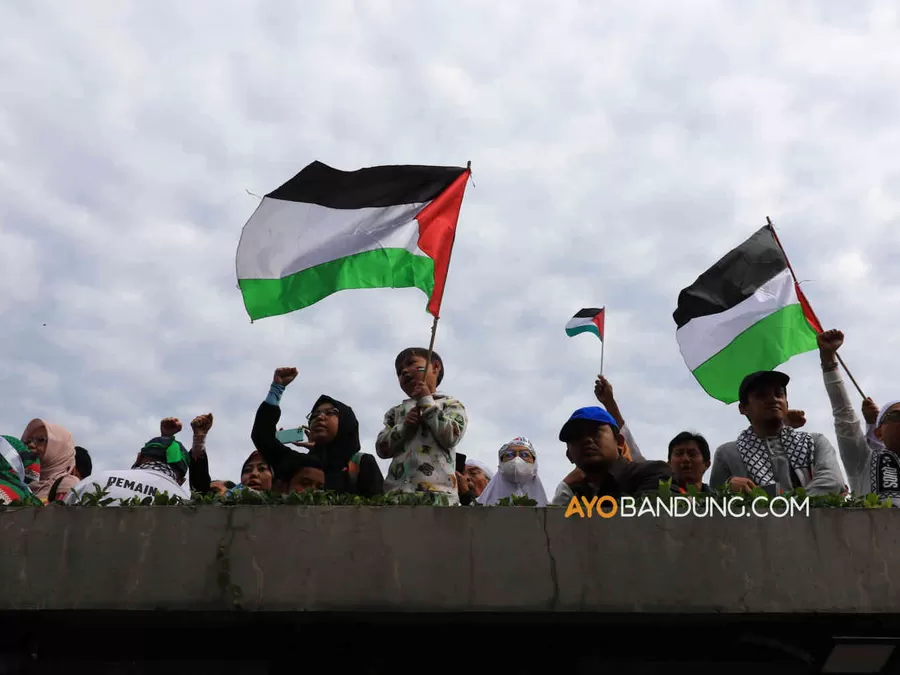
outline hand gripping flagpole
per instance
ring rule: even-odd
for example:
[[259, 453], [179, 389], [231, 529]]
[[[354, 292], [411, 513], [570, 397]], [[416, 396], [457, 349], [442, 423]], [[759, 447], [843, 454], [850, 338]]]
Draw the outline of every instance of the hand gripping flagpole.
[[[767, 215], [766, 219], [767, 225], [771, 231], [776, 243], [784, 254], [787, 266], [790, 271], [795, 283], [799, 290], [799, 282], [793, 268], [783, 247], [778, 237], [771, 219]], [[837, 360], [848, 376], [856, 389], [863, 399], [867, 398], [866, 396], [838, 352], [834, 352]], [[824, 330], [821, 323], [807, 299], [805, 305], [815, 320], [820, 330]]]
[[[431, 334], [426, 361], [426, 365], [425, 378], [427, 378], [432, 366], [432, 357], [436, 336], [436, 332], [439, 319], [439, 315], [436, 314], [433, 319], [431, 330]], [[471, 179], [471, 161], [468, 160], [466, 169]], [[452, 256], [453, 246], [448, 255], [448, 273], [449, 271], [449, 263]]]

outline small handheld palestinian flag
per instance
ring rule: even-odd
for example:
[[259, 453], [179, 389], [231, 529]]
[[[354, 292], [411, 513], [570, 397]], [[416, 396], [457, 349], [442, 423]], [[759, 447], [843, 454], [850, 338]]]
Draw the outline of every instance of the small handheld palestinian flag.
[[740, 383], [745, 376], [756, 371], [773, 369], [796, 355], [817, 349], [816, 336], [822, 329], [795, 279], [785, 254], [771, 225], [766, 225], [739, 246], [725, 255], [690, 286], [681, 291], [673, 317], [677, 325], [676, 338], [686, 364], [705, 391], [711, 396], [726, 403], [737, 402]]
[[313, 162], [280, 187], [266, 195], [244, 227], [236, 255], [237, 278], [247, 312], [252, 320], [289, 313], [309, 306], [344, 289], [417, 287], [429, 297], [427, 311], [438, 318], [464, 192], [470, 172], [469, 168], [407, 165], [370, 167], [347, 173], [318, 162]]
[[579, 334], [587, 332], [594, 334], [603, 342], [604, 336], [604, 324], [605, 308], [587, 308], [579, 310], [567, 324], [565, 329], [568, 336], [573, 337]]
[[605, 312], [605, 307], [603, 308], [589, 308], [581, 309], [566, 325], [566, 333], [570, 338], [582, 333], [590, 333], [596, 335], [601, 341], [601, 353], [600, 374], [603, 375], [603, 366], [605, 346], [604, 334]]

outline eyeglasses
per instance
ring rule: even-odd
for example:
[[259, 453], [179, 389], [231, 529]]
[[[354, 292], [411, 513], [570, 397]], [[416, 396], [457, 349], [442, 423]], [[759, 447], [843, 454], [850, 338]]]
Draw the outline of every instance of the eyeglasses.
[[885, 422], [900, 422], [900, 410], [892, 410], [884, 414], [882, 418], [882, 424]]
[[340, 413], [339, 409], [333, 408], [317, 410], [310, 413], [306, 416], [307, 421], [311, 421], [321, 416], [334, 417], [339, 417]]
[[503, 452], [500, 456], [501, 461], [511, 461], [517, 456], [518, 456], [525, 460], [534, 460], [534, 455], [530, 450], [523, 448], [520, 449], [510, 448]]
[[48, 444], [48, 438], [44, 436], [34, 436], [29, 439], [28, 443], [41, 444]]

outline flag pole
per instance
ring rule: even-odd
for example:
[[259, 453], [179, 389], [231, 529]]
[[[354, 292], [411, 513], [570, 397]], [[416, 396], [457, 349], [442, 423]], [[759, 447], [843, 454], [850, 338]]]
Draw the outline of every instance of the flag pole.
[[432, 357], [439, 317], [435, 315], [432, 325], [430, 342], [426, 359], [426, 378], [431, 368]]
[[[426, 366], [425, 377], [427, 377], [431, 369], [433, 351], [436, 337], [436, 333], [439, 317], [439, 315], [435, 315], [433, 321], [431, 329], [431, 335], [426, 360]], [[466, 169], [471, 179], [471, 160], [468, 160]], [[452, 256], [453, 246], [451, 243], [450, 253], [448, 255], [448, 273], [449, 271], [449, 263]], [[455, 231], [454, 233], [454, 244], [455, 242]]]
[[601, 339], [601, 354], [600, 373], [601, 377], [603, 376], [604, 364], [604, 357], [605, 341]]
[[[787, 266], [790, 271], [795, 283], [799, 287], [799, 282], [792, 266], [776, 232], [770, 217], [766, 216], [767, 226], [772, 233], [775, 240], [785, 257]], [[861, 397], [865, 400], [866, 396], [838, 352], [834, 352], [837, 360], [848, 376]], [[821, 321], [818, 318], [811, 305], [807, 300], [806, 305], [813, 317], [822, 329]]]
[[[604, 362], [605, 342], [605, 335], [601, 335], [601, 353], [600, 374], [601, 378], [603, 375]], [[602, 310], [603, 314], [603, 324], [605, 327], [606, 312], [605, 305]], [[607, 332], [604, 330], [600, 332]]]

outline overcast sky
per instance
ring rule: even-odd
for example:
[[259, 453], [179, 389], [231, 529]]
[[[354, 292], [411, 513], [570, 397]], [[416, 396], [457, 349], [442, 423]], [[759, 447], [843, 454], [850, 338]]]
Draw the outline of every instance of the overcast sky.
[[[443, 390], [465, 402], [471, 424], [459, 451], [494, 464], [500, 444], [521, 434], [537, 446], [542, 479], [549, 494], [570, 468], [557, 432], [574, 408], [591, 404], [601, 345], [592, 335], [567, 338], [563, 325], [580, 307], [608, 306], [605, 371], [645, 456], [665, 459], [668, 439], [685, 428], [703, 431], [713, 446], [734, 438], [745, 425], [736, 409], [709, 398], [692, 378], [677, 349], [672, 316], [679, 291], [771, 217], [822, 323], [849, 333], [842, 355], [868, 394], [881, 401], [898, 395], [896, 311], [900, 303], [900, 27], [896, 3], [834, 0], [784, 2], [624, 2], [238, 1], [30, 1], [0, 3], [0, 429], [18, 436], [33, 416], [65, 425], [94, 456], [95, 470], [127, 466], [164, 416], [216, 415], [208, 444], [213, 478], [238, 480], [254, 414], [277, 366], [296, 366], [301, 374], [283, 398], [284, 423], [299, 423], [321, 392], [348, 402], [360, 418], [363, 447], [372, 452], [384, 412], [402, 398], [393, 370], [393, 358], [402, 347], [428, 344], [430, 322], [424, 294], [415, 289], [344, 291], [300, 312], [251, 324], [236, 286], [234, 257], [242, 228], [263, 195], [316, 159], [345, 171], [378, 164], [464, 165], [471, 159], [474, 179], [464, 199], [436, 345], [447, 366]], [[816, 355], [810, 352], [788, 362], [790, 404], [808, 411], [808, 429], [835, 436]]]

